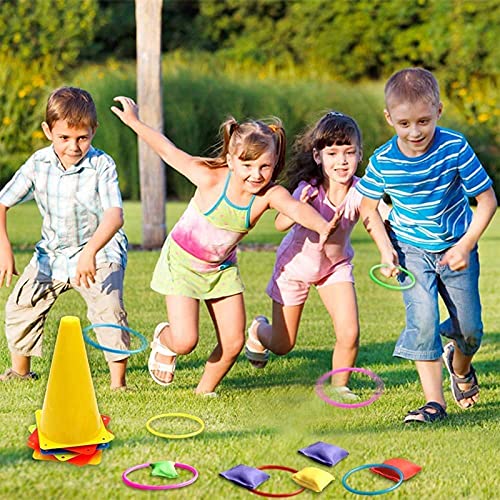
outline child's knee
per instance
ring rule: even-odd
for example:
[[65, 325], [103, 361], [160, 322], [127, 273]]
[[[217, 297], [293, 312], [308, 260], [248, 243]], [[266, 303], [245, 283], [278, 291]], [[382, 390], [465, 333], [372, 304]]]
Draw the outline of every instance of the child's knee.
[[295, 342], [284, 342], [275, 346], [274, 350], [273, 348], [273, 353], [277, 355], [282, 356], [287, 354], [292, 351], [295, 346]]
[[359, 346], [359, 328], [353, 328], [341, 331], [336, 333], [335, 347], [348, 350], [357, 349]]
[[229, 351], [230, 356], [232, 356], [236, 358], [241, 352], [242, 351], [245, 344], [245, 341], [244, 334], [241, 338], [235, 339], [232, 341], [230, 346]]
[[167, 347], [179, 355], [185, 355], [190, 353], [196, 348], [198, 341], [198, 335], [184, 334], [178, 331], [174, 333], [171, 330], [171, 334], [167, 345]]

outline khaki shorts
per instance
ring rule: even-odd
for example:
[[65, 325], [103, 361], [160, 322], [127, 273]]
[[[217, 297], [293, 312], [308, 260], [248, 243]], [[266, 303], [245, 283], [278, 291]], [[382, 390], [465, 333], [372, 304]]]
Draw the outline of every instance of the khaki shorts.
[[[25, 356], [42, 356], [42, 347], [43, 329], [48, 313], [60, 294], [72, 289], [76, 290], [82, 297], [87, 304], [89, 321], [93, 324], [102, 323], [108, 323], [127, 326], [127, 316], [123, 303], [123, 288], [124, 270], [119, 264], [110, 263], [98, 268], [96, 272], [96, 281], [88, 288], [81, 286], [77, 286], [73, 279], [68, 282], [58, 281], [38, 272], [33, 266], [28, 265], [19, 279], [6, 303], [5, 328], [9, 350], [15, 354]], [[95, 333], [100, 344], [114, 349], [127, 350], [130, 344], [130, 333], [114, 328], [96, 328]], [[107, 361], [116, 361], [127, 358], [128, 355], [104, 352]]]

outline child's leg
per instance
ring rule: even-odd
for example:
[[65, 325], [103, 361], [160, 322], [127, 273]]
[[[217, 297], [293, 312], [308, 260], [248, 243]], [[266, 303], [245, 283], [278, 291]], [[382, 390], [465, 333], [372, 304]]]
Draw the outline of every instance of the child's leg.
[[438, 271], [441, 254], [431, 252], [397, 241], [392, 241], [398, 253], [399, 261], [402, 266], [412, 271], [416, 279], [415, 286], [402, 292], [406, 311], [406, 324], [397, 341], [393, 355], [406, 359], [414, 361], [418, 372], [425, 399], [425, 405], [418, 409], [410, 412], [405, 418], [405, 422], [417, 421], [422, 422], [432, 422], [446, 417], [445, 404], [442, 387], [442, 369], [441, 356], [443, 351], [439, 331], [439, 305], [438, 298], [439, 280]]
[[229, 371], [235, 362], [244, 345], [245, 339], [245, 320], [246, 322], [243, 294], [239, 293], [228, 297], [206, 301], [207, 308], [214, 324], [218, 341], [205, 366], [204, 372], [196, 390], [197, 394], [207, 394], [213, 392], [222, 379]]
[[437, 402], [444, 408], [446, 408], [442, 384], [442, 363], [440, 359], [429, 361], [416, 361], [415, 363], [419, 376], [425, 399], [426, 402], [433, 401]]
[[[169, 322], [161, 331], [158, 339], [161, 344], [176, 354], [188, 354], [195, 348], [198, 341], [199, 329], [199, 300], [184, 296], [166, 296], [166, 305]], [[163, 382], [167, 384], [173, 380], [174, 373], [158, 369], [153, 371], [154, 376]], [[175, 363], [175, 356], [157, 353], [154, 360], [165, 365], [171, 365]]]
[[[79, 286], [72, 280], [71, 285], [78, 291], [85, 301], [88, 309], [88, 318], [91, 324], [110, 324], [122, 326], [128, 326], [126, 313], [123, 302], [123, 289], [124, 269], [118, 264], [110, 263], [97, 269], [94, 283], [88, 288], [84, 286]], [[104, 355], [110, 369], [111, 389], [126, 387], [126, 368], [129, 355], [125, 354], [111, 353], [104, 350]], [[128, 332], [113, 328], [96, 328], [96, 335], [100, 344], [118, 350], [128, 350], [130, 346], [130, 336]]]
[[[477, 390], [477, 380], [475, 376], [470, 376], [472, 372], [472, 360], [480, 345], [483, 333], [483, 326], [481, 316], [481, 304], [479, 292], [479, 261], [477, 249], [471, 251], [468, 269], [461, 271], [452, 271], [446, 266], [441, 271], [441, 285], [439, 290], [449, 313], [450, 317], [440, 325], [440, 333], [453, 341], [454, 350], [451, 357], [452, 361], [451, 367], [459, 392], [468, 393], [474, 386], [477, 393], [456, 401], [463, 408], [468, 408], [472, 406], [478, 401], [479, 397]], [[462, 382], [458, 379], [467, 378]]]
[[[285, 306], [273, 300], [272, 317], [272, 324], [267, 324], [261, 321], [256, 323], [253, 329], [250, 333], [248, 341], [251, 347], [257, 351], [263, 347], [278, 355], [285, 355], [291, 351], [295, 346], [299, 325], [304, 304], [289, 306]], [[252, 342], [256, 338], [260, 344]]]
[[[353, 282], [341, 282], [318, 288], [319, 294], [331, 318], [335, 331], [336, 341], [332, 357], [332, 368], [335, 369], [354, 366], [358, 352], [359, 342], [359, 331], [358, 310], [355, 290]], [[345, 372], [332, 377], [332, 384], [338, 386], [344, 386], [348, 385], [350, 372]]]
[[18, 375], [25, 376], [30, 373], [31, 356], [42, 356], [42, 341], [44, 324], [48, 313], [59, 295], [70, 287], [66, 283], [54, 281], [50, 278], [37, 272], [32, 266], [27, 266], [17, 282], [7, 301], [5, 309], [5, 330], [8, 344], [11, 355], [12, 370]]

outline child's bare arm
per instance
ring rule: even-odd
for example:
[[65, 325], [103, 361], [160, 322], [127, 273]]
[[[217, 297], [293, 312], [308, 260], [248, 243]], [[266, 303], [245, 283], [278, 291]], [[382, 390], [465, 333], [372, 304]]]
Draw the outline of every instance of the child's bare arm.
[[11, 283], [13, 275], [18, 275], [15, 265], [15, 260], [10, 241], [7, 232], [7, 211], [10, 208], [0, 203], [0, 287], [2, 287], [4, 282], [7, 287], [9, 287]]
[[368, 198], [363, 196], [360, 207], [360, 213], [364, 226], [376, 244], [381, 255], [381, 263], [390, 267], [382, 268], [381, 272], [388, 276], [395, 276], [398, 272], [396, 267], [399, 263], [397, 255], [388, 236], [383, 222], [378, 209], [379, 201]]
[[462, 270], [468, 267], [469, 263], [470, 252], [475, 246], [495, 214], [497, 207], [497, 200], [493, 189], [492, 187], [481, 193], [476, 197], [477, 205], [469, 228], [460, 240], [446, 252], [440, 262], [441, 265], [448, 265], [451, 270]]
[[328, 237], [336, 228], [343, 213], [338, 212], [330, 222], [326, 221], [311, 205], [296, 200], [292, 196], [286, 189], [281, 186], [274, 186], [269, 193], [269, 206], [277, 210], [295, 222], [318, 233], [320, 237], [319, 244], [321, 250]]
[[104, 211], [103, 218], [100, 223], [91, 239], [87, 242], [80, 255], [77, 266], [75, 278], [77, 285], [82, 285], [88, 288], [90, 287], [90, 282], [95, 283], [96, 265], [95, 258], [98, 251], [102, 249], [111, 239], [114, 235], [123, 225], [123, 210], [118, 207], [113, 207]]
[[135, 102], [130, 98], [122, 96], [118, 96], [113, 99], [122, 105], [123, 110], [115, 106], [110, 107], [113, 113], [114, 113], [143, 140], [167, 163], [173, 168], [185, 176], [196, 185], [198, 185], [197, 175], [203, 175], [200, 171], [201, 162], [200, 158], [192, 156], [179, 148], [163, 134], [141, 121], [139, 117], [139, 109]]
[[[285, 231], [291, 228], [296, 222], [282, 213], [278, 213], [275, 220], [275, 226], [278, 231]], [[313, 187], [308, 184], [303, 188], [300, 196], [299, 201], [303, 203], [308, 203], [312, 199], [318, 194], [318, 189]]]

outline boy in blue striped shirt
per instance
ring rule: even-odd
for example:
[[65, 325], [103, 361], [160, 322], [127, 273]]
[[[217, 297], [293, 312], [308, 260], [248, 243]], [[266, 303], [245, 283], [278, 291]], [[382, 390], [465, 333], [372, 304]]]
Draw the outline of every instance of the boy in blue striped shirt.
[[[89, 93], [81, 89], [70, 87], [63, 87], [53, 91], [48, 100], [45, 119], [42, 128], [51, 145], [35, 152], [20, 168], [0, 192], [0, 286], [10, 286], [13, 275], [17, 274], [14, 257], [7, 232], [7, 211], [16, 204], [34, 199], [42, 216], [42, 239], [36, 245], [33, 257], [16, 284], [6, 303], [5, 329], [12, 365], [0, 377], [0, 381], [36, 379], [37, 375], [31, 371], [31, 356], [41, 356], [44, 325], [48, 314], [58, 296], [70, 289], [76, 289], [87, 303], [89, 320], [93, 323], [127, 325], [127, 317], [123, 304], [123, 280], [127, 257], [127, 239], [121, 228], [123, 224], [123, 210], [115, 164], [110, 156], [92, 147], [92, 140], [98, 124], [95, 106]], [[116, 389], [124, 388], [128, 354], [104, 352], [111, 373], [111, 388]], [[114, 328], [96, 328], [96, 334], [101, 344], [117, 350], [128, 350], [129, 335]]]
[[[432, 73], [422, 68], [408, 68], [393, 74], [385, 85], [386, 121], [395, 129], [396, 135], [373, 153], [364, 176], [356, 186], [362, 195], [361, 215], [369, 234], [381, 236], [380, 250], [382, 263], [387, 264], [386, 275], [397, 275], [396, 265], [400, 265], [414, 273], [417, 285], [403, 292], [406, 309], [406, 326], [396, 344], [394, 355], [415, 361], [426, 403], [417, 410], [409, 411], [404, 422], [432, 422], [447, 417], [442, 384], [442, 357], [449, 373], [453, 397], [461, 408], [470, 408], [478, 401], [479, 383], [471, 362], [480, 345], [483, 331], [478, 283], [479, 277], [478, 240], [495, 214], [497, 203], [491, 180], [462, 134], [436, 125], [443, 111], [438, 84]], [[392, 209], [388, 219], [390, 227], [388, 238], [377, 210], [378, 201], [384, 193], [391, 197]], [[440, 324], [438, 301], [441, 295], [450, 317]], [[467, 200], [472, 197], [477, 200], [477, 208], [473, 213]], [[440, 334], [451, 340], [443, 350]]]

